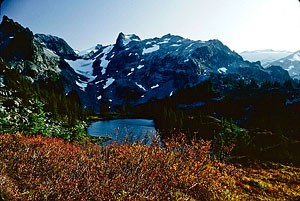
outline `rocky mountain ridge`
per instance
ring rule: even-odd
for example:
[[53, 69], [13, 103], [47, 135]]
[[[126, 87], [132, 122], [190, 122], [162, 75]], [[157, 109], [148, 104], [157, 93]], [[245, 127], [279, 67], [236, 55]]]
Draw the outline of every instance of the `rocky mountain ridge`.
[[68, 45], [66, 41], [58, 37], [50, 35], [40, 34], [35, 34], [34, 37], [38, 42], [47, 48], [53, 51], [59, 56], [64, 58], [68, 58], [73, 59], [77, 57], [77, 55], [73, 49]]
[[64, 40], [54, 36], [39, 34], [34, 35], [28, 28], [24, 28], [5, 16], [0, 26], [0, 56], [14, 68], [19, 68], [24, 75], [34, 80], [44, 79], [54, 74], [63, 80], [66, 94], [73, 89], [77, 91], [83, 104], [97, 110], [102, 103], [109, 104], [112, 108], [125, 104], [134, 105], [147, 102], [154, 99], [160, 99], [171, 95], [177, 90], [185, 87], [195, 85], [205, 80], [210, 79], [218, 84], [217, 88], [221, 90], [229, 86], [221, 81], [230, 75], [249, 83], [254, 78], [257, 82], [272, 81], [283, 82], [290, 78], [287, 72], [279, 67], [263, 68], [259, 62], [253, 63], [246, 61], [239, 55], [217, 40], [201, 41], [194, 41], [178, 36], [168, 34], [160, 38], [154, 38], [142, 40], [135, 34], [127, 35], [120, 33], [115, 44], [106, 46], [99, 45], [77, 54]]
[[269, 68], [265, 69], [258, 63], [252, 63], [244, 60], [241, 56], [234, 52], [217, 40], [201, 41], [194, 41], [169, 34], [162, 37], [142, 40], [136, 35], [126, 35], [120, 32], [115, 44], [90, 50], [89, 56], [83, 55], [84, 59], [70, 60], [65, 61], [78, 72], [89, 79], [87, 80], [78, 80], [77, 83], [82, 89], [93, 96], [95, 102], [105, 102], [113, 105], [120, 105], [127, 101], [127, 103], [133, 104], [146, 102], [152, 99], [158, 99], [172, 95], [175, 91], [188, 85], [194, 85], [206, 79], [217, 79], [229, 75], [236, 75], [238, 79], [242, 79], [248, 82], [253, 78], [261, 82], [268, 80], [283, 82], [289, 78], [288, 74], [280, 68]]

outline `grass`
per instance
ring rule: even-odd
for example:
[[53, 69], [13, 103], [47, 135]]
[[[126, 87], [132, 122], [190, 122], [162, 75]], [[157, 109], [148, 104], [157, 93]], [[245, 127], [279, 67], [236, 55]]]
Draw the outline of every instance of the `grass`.
[[210, 142], [200, 141], [186, 144], [184, 136], [179, 139], [173, 139], [166, 141], [164, 149], [154, 142], [151, 146], [136, 143], [112, 144], [105, 148], [88, 141], [79, 142], [69, 142], [58, 138], [37, 136], [28, 136], [19, 133], [15, 134], [0, 134], [0, 195], [3, 200], [52, 200], [56, 199], [65, 200], [285, 200], [296, 200], [300, 198], [300, 169], [273, 163], [263, 164], [253, 164], [247, 167], [220, 162], [210, 155]]

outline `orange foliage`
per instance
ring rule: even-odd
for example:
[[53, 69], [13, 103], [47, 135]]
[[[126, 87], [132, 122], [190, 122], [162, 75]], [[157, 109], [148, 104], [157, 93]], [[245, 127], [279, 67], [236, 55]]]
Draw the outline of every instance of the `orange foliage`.
[[15, 135], [3, 134], [0, 138], [0, 195], [4, 198], [15, 200], [106, 200], [214, 200], [244, 199], [247, 194], [247, 188], [245, 191], [245, 176], [242, 170], [231, 165], [223, 163], [213, 158], [210, 154], [210, 142], [191, 142], [189, 146], [185, 142], [184, 138], [168, 140], [163, 148], [154, 143], [150, 146], [138, 144], [114, 144], [104, 147], [87, 142], [80, 144], [67, 142], [61, 139], [48, 137]]

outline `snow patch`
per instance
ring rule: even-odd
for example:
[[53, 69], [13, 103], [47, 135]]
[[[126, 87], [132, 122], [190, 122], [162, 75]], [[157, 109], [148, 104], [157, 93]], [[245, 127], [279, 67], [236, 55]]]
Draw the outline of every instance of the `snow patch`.
[[191, 44], [185, 48], [187, 49], [194, 45], [194, 43]]
[[150, 88], [153, 89], [159, 87], [159, 84], [157, 84], [153, 86]]
[[147, 90], [141, 85], [136, 82], [135, 83], [137, 86], [145, 91]]
[[221, 68], [219, 68], [218, 71], [220, 73], [226, 73], [227, 72], [227, 68], [223, 67]]
[[81, 90], [85, 91], [86, 86], [87, 88], [87, 83], [85, 82], [79, 82], [76, 80], [75, 82], [77, 83], [75, 84], [81, 88]]
[[144, 67], [144, 65], [140, 65], [136, 68], [139, 69], [140, 69]]
[[146, 54], [154, 52], [160, 49], [160, 46], [158, 45], [153, 45], [153, 47], [148, 48], [144, 48], [142, 53], [143, 55]]
[[296, 67], [292, 65], [288, 67], [289, 68], [285, 70], [289, 71], [295, 68]]
[[172, 91], [169, 96], [172, 96], [173, 95], [173, 91]]
[[173, 44], [170, 46], [175, 47], [181, 46], [181, 44]]
[[97, 76], [93, 76], [93, 67], [92, 67], [94, 60], [90, 60], [78, 59], [74, 61], [72, 60], [64, 60], [73, 68], [75, 72], [83, 76], [88, 78], [89, 79], [88, 82], [94, 81]]
[[94, 46], [86, 50], [82, 51], [78, 51], [76, 52], [79, 56], [83, 56], [90, 53], [91, 52], [96, 53], [94, 52], [98, 52], [97, 51], [96, 47], [98, 46]]
[[111, 85], [115, 80], [115, 79], [111, 77], [112, 78], [108, 78], [104, 87], [102, 88], [105, 89]]
[[101, 58], [101, 64], [100, 64], [102, 68], [101, 72], [103, 76], [106, 72], [106, 69], [110, 61], [110, 60], [105, 59], [107, 58], [107, 54], [110, 53], [110, 52], [113, 48], [115, 46], [111, 45], [103, 49], [102, 53], [104, 53], [102, 57]]
[[122, 41], [124, 46], [128, 45], [131, 41], [139, 41], [139, 40], [135, 38], [133, 40], [132, 37], [134, 37], [133, 34], [127, 34], [129, 35], [125, 35], [125, 37]]
[[185, 59], [184, 62], [188, 62], [189, 60], [190, 59]]
[[102, 96], [100, 94], [97, 98], [97, 100], [103, 99], [102, 98]]
[[300, 53], [298, 53], [293, 56], [294, 61], [300, 61]]
[[167, 38], [165, 39], [161, 42], [156, 43], [158, 44], [164, 44], [169, 43], [170, 39], [171, 38]]
[[95, 83], [95, 84], [99, 84], [99, 83], [104, 81], [105, 80], [101, 80], [96, 82]]

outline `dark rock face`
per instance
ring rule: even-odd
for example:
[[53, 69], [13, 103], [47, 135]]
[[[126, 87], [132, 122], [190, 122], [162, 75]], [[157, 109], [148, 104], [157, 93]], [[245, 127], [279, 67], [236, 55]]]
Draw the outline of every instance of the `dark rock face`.
[[291, 78], [300, 80], [300, 50], [296, 52], [284, 58], [283, 58], [271, 63], [270, 65], [279, 66], [280, 66], [288, 72]]
[[56, 74], [60, 72], [59, 66], [59, 62], [60, 58], [50, 50], [43, 47], [40, 43], [35, 40], [32, 32], [28, 28], [24, 28], [19, 24], [8, 18], [5, 15], [2, 22], [0, 26], [0, 36], [1, 40], [0, 45], [0, 56], [14, 68], [18, 69], [23, 75], [28, 76], [35, 80], [47, 77], [50, 71]]
[[78, 89], [80, 91], [75, 82], [78, 76], [70, 66], [59, 56], [51, 50], [45, 47], [38, 42], [34, 37], [33, 33], [27, 28], [22, 27], [21, 25], [8, 18], [4, 16], [1, 24], [0, 25], [0, 55], [8, 64], [12, 68], [16, 69], [23, 75], [27, 77], [34, 82], [39, 82], [42, 80], [62, 78], [64, 83], [66, 92], [70, 91], [73, 88]]
[[289, 80], [290, 78], [288, 71], [284, 70], [282, 67], [278, 66], [271, 66], [265, 69], [268, 71], [269, 71], [272, 76], [272, 81], [282, 82], [282, 80]]
[[34, 37], [39, 43], [43, 45], [47, 48], [53, 51], [59, 56], [66, 58], [72, 59], [72, 58], [76, 59], [77, 55], [71, 47], [62, 39], [58, 37], [49, 35], [41, 34], [35, 34]]
[[0, 56], [5, 59], [8, 60], [23, 60], [21, 59], [33, 61], [33, 58], [34, 51], [33, 42], [33, 33], [27, 28], [22, 27], [21, 25], [17, 23], [5, 16], [4, 16], [0, 26]]

